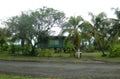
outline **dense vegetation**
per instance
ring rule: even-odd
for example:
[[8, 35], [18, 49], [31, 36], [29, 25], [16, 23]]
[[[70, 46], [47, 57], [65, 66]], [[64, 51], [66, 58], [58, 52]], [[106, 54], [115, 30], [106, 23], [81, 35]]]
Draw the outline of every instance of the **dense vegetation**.
[[36, 46], [41, 42], [47, 43], [46, 42], [48, 41], [48, 37], [54, 32], [50, 30], [55, 27], [59, 27], [62, 31], [61, 31], [60, 35], [65, 35], [63, 34], [69, 33], [64, 41], [65, 45], [65, 49], [67, 49], [67, 52], [74, 52], [78, 50], [79, 49], [82, 51], [90, 52], [97, 51], [101, 51], [102, 55], [102, 56], [106, 56], [106, 51], [109, 52], [109, 56], [112, 57], [120, 57], [120, 9], [114, 9], [115, 14], [117, 18], [107, 18], [107, 15], [103, 12], [102, 12], [97, 15], [92, 14], [94, 13], [89, 13], [89, 14], [91, 17], [91, 22], [85, 20], [80, 16], [72, 16], [69, 18], [65, 16], [64, 12], [56, 10], [52, 8], [43, 7], [43, 8], [38, 9], [25, 12], [22, 12], [21, 15], [10, 17], [12, 18], [7, 19], [4, 23], [6, 27], [4, 28], [0, 28], [0, 53], [2, 52], [6, 52], [11, 55], [15, 55], [34, 56], [49, 56], [54, 53], [55, 50], [51, 49], [52, 50], [46, 49], [41, 49]]

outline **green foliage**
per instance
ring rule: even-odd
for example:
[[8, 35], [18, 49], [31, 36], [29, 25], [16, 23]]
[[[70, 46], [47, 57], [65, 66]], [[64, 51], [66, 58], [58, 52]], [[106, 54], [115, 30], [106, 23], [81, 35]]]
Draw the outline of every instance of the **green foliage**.
[[90, 14], [92, 18], [91, 20], [93, 23], [93, 27], [92, 25], [93, 31], [90, 32], [92, 32], [92, 36], [95, 38], [94, 41], [95, 48], [98, 48], [96, 49], [102, 52], [102, 56], [106, 56], [105, 51], [105, 49], [106, 51], [108, 47], [109, 37], [112, 36], [108, 33], [111, 26], [110, 22], [109, 24], [109, 19], [107, 18], [105, 13], [103, 12], [102, 12], [97, 15], [93, 15], [91, 12]]
[[20, 41], [21, 39], [21, 46], [24, 46], [25, 42], [28, 43], [28, 40], [29, 42], [32, 38], [34, 33], [33, 32], [33, 27], [32, 26], [33, 22], [31, 17], [28, 13], [22, 12], [21, 15], [17, 16], [14, 16], [10, 18], [5, 22], [8, 27], [9, 32], [10, 30], [11, 35], [10, 40], [15, 40], [13, 41], [19, 40]]
[[113, 45], [111, 49], [110, 47], [110, 55], [108, 56], [113, 57], [120, 57], [120, 44], [115, 44], [114, 47]]
[[52, 57], [70, 57], [72, 55], [69, 53], [65, 53], [59, 52], [61, 53], [54, 53]]
[[31, 50], [30, 46], [26, 45], [27, 46], [21, 47], [20, 45], [16, 45], [12, 44], [10, 45], [8, 50], [10, 55], [17, 56], [21, 56], [21, 55], [25, 56], [29, 56], [30, 54], [29, 50], [30, 51]]
[[7, 44], [2, 44], [4, 45], [0, 46], [0, 51], [7, 51], [8, 49], [9, 48]]
[[[76, 50], [80, 48], [80, 42], [81, 42], [81, 38], [80, 38], [80, 29], [79, 28], [80, 28], [80, 23], [83, 22], [83, 18], [81, 16], [77, 16], [77, 17], [70, 17], [70, 19], [68, 20], [68, 22], [65, 23], [65, 24], [63, 24], [63, 26], [62, 26], [62, 34], [64, 34], [65, 32], [68, 32], [69, 34], [65, 40], [65, 45], [69, 45], [69, 44], [67, 44], [67, 41], [68, 43], [72, 43], [72, 44], [70, 44], [70, 46], [66, 46], [68, 48], [70, 47], [70, 51], [72, 46], [72, 49], [76, 49]], [[72, 44], [74, 44], [72, 45]], [[73, 47], [74, 46], [74, 47]]]
[[15, 51], [16, 49], [14, 44], [11, 44], [9, 48], [10, 55], [15, 55], [17, 53]]
[[53, 56], [53, 55], [55, 51], [51, 49], [36, 49], [37, 56], [42, 57], [48, 57]]
[[9, 47], [9, 54], [15, 56], [22, 55], [22, 47], [18, 45], [11, 44]]
[[30, 56], [30, 52], [31, 48], [29, 45], [24, 45], [26, 46], [22, 47], [22, 55], [25, 56]]
[[92, 44], [91, 46], [87, 46], [85, 51], [88, 52], [94, 52], [95, 50], [95, 48]]
[[[9, 54], [9, 52], [7, 51], [0, 50], [0, 55], [3, 56], [8, 56]], [[0, 58], [1, 58], [1, 57], [0, 56]]]
[[65, 48], [66, 52], [69, 53], [73, 53], [74, 51], [74, 46], [75, 48], [74, 44], [70, 43], [67, 43], [66, 47]]

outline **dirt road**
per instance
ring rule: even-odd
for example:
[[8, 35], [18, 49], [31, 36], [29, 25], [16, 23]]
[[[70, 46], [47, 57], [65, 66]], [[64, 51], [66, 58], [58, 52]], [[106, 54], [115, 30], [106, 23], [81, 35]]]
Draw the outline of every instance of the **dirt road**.
[[60, 62], [62, 63], [52, 62], [32, 62], [16, 61], [6, 61], [0, 60], [0, 72], [2, 73], [13, 74], [29, 76], [38, 77], [54, 77], [66, 79], [120, 79], [120, 64], [110, 63], [66, 63]]

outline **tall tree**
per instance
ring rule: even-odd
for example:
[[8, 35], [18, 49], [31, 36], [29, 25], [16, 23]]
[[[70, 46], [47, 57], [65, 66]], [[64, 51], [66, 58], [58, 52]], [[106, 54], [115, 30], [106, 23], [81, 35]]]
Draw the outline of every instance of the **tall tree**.
[[[21, 41], [21, 45], [23, 48], [25, 44], [30, 44], [30, 45], [32, 49], [30, 52], [30, 55], [34, 55], [34, 53], [36, 45], [40, 43], [41, 42], [42, 42], [46, 43], [47, 41], [48, 36], [51, 30], [51, 28], [57, 26], [57, 27], [60, 26], [60, 25], [65, 17], [65, 14], [63, 12], [56, 10], [52, 8], [43, 7], [43, 8], [38, 9], [34, 11], [22, 12], [23, 13], [19, 16], [15, 16], [7, 20], [6, 23], [14, 38], [22, 40]], [[32, 41], [34, 41], [34, 45], [33, 43]]]
[[11, 32], [14, 38], [22, 40], [21, 41], [21, 46], [23, 47], [25, 43], [26, 40], [26, 42], [32, 39], [30, 39], [33, 35], [33, 30], [32, 26], [33, 22], [30, 16], [28, 16], [30, 15], [24, 12], [21, 12], [23, 13], [19, 16], [15, 16], [9, 19], [8, 20], [6, 23], [8, 25], [9, 29]]
[[66, 33], [67, 31], [68, 35], [65, 41], [65, 43], [70, 42], [75, 46], [73, 47], [77, 50], [80, 49], [80, 44], [81, 40], [80, 33], [80, 29], [78, 29], [82, 26], [80, 26], [83, 21], [83, 18], [81, 16], [73, 17], [74, 16], [70, 17], [71, 18], [67, 21], [69, 22], [66, 22], [64, 25], [63, 23], [62, 30], [62, 34]]
[[106, 22], [103, 21], [106, 19], [106, 14], [103, 12], [102, 12], [96, 16], [91, 13], [88, 14], [91, 15], [92, 19], [91, 20], [93, 24], [93, 37], [95, 38], [95, 42], [97, 46], [102, 53], [102, 56], [106, 56], [105, 52], [104, 52], [106, 48], [108, 43], [107, 44], [107, 39], [108, 25], [107, 27]]
[[65, 18], [65, 14], [63, 12], [56, 10], [52, 8], [43, 7], [43, 8], [38, 9], [32, 12], [31, 15], [34, 19], [34, 22], [33, 27], [35, 31], [34, 37], [38, 40], [36, 42], [35, 40], [35, 45], [36, 45], [41, 42], [42, 43], [47, 43], [48, 37], [49, 36], [51, 32], [51, 28], [56, 27], [60, 27], [62, 23], [63, 23]]
[[0, 28], [0, 46], [3, 46], [3, 44], [6, 44], [10, 36], [10, 34], [7, 28]]
[[[26, 55], [30, 55], [30, 49], [27, 49], [26, 50], [26, 45], [30, 47], [28, 48], [30, 48], [31, 45], [32, 47], [32, 39], [34, 38], [33, 34], [34, 36], [34, 30], [32, 24], [33, 26], [33, 20], [29, 13], [30, 12], [22, 12], [21, 15], [17, 16], [14, 16], [8, 19], [5, 23], [6, 23], [11, 34], [11, 41], [16, 42], [16, 41], [21, 43], [21, 48], [20, 48], [22, 52], [22, 54]], [[15, 50], [14, 48], [13, 50]]]
[[116, 11], [114, 12], [117, 18], [114, 22], [115, 22], [113, 26], [113, 30], [115, 35], [117, 34], [119, 39], [120, 35], [120, 9], [119, 8], [115, 8], [117, 9], [113, 9]]
[[[79, 26], [81, 26], [80, 30], [81, 28], [81, 35], [83, 42], [83, 43], [87, 43], [88, 41], [89, 46], [89, 50], [91, 47], [91, 43], [92, 35], [92, 31], [93, 29], [91, 23], [87, 21], [85, 21]], [[83, 44], [83, 46], [84, 46], [84, 45]]]

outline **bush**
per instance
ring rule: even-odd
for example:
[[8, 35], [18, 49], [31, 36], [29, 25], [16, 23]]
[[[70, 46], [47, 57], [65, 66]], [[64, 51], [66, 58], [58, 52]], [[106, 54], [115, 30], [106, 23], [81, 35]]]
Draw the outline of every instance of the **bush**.
[[94, 52], [95, 51], [95, 47], [93, 46], [86, 46], [88, 47], [84, 50], [87, 52]]
[[25, 45], [25, 46], [20, 48], [22, 49], [19, 51], [21, 51], [23, 56], [30, 56], [30, 52], [31, 48], [29, 45]]
[[9, 48], [9, 51], [10, 55], [16, 55], [16, 49], [15, 51], [16, 47], [14, 44], [11, 44]]
[[110, 47], [110, 57], [120, 57], [120, 44], [118, 44], [114, 45], [111, 49]]
[[48, 57], [53, 56], [54, 52], [54, 50], [52, 49], [36, 49], [37, 55], [37, 56], [44, 57]]
[[[10, 55], [15, 55], [15, 56], [20, 54], [20, 50], [23, 49], [18, 45], [11, 44], [9, 47], [9, 51], [8, 49]], [[22, 53], [21, 52], [21, 54], [22, 54]]]
[[75, 45], [69, 42], [64, 44], [65, 46], [65, 48], [66, 52], [73, 53], [73, 51], [75, 47]]
[[27, 56], [29, 55], [30, 47], [26, 45], [27, 46], [21, 47], [20, 45], [16, 45], [12, 44], [9, 46], [9, 54], [12, 55], [16, 55], [14, 56], [18, 55], [16, 56], [20, 55]]

